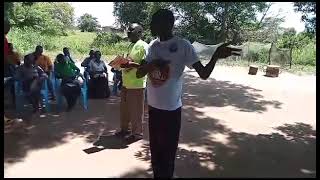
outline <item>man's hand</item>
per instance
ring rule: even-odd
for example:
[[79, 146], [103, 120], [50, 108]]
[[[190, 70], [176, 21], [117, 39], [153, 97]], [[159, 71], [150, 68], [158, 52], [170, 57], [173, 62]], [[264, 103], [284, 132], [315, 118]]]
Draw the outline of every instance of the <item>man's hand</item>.
[[222, 44], [218, 47], [213, 55], [214, 58], [219, 59], [226, 58], [232, 55], [240, 56], [241, 49], [236, 48], [226, 47], [228, 46], [232, 43], [230, 42]]
[[239, 56], [241, 51], [241, 49], [235, 48], [231, 48], [226, 46], [230, 45], [230, 41], [229, 43], [225, 43], [219, 46], [216, 50], [208, 64], [205, 66], [204, 67], [200, 61], [199, 61], [195, 63], [192, 65], [193, 67], [202, 79], [206, 79], [209, 77], [213, 70], [218, 59], [225, 58], [230, 57], [228, 56], [234, 55]]

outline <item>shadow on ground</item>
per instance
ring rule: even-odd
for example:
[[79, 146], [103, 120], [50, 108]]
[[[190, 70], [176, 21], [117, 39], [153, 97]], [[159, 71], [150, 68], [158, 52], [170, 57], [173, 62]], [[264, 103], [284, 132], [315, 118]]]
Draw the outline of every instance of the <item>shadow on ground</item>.
[[[281, 102], [266, 99], [260, 94], [261, 90], [224, 81], [217, 81], [212, 79], [205, 81], [200, 81], [194, 76], [186, 75], [184, 89], [184, 104], [189, 105], [183, 108], [183, 119], [180, 143], [192, 146], [200, 146], [206, 148], [206, 152], [191, 151], [184, 149], [178, 149], [175, 174], [179, 177], [304, 177], [315, 176], [315, 132], [310, 126], [305, 124], [285, 125], [278, 128], [279, 131], [288, 135], [295, 135], [288, 139], [283, 134], [277, 133], [257, 136], [244, 133], [233, 132], [219, 122], [220, 120], [206, 117], [200, 112], [196, 111], [195, 107], [203, 107], [212, 106], [217, 107], [232, 106], [241, 111], [254, 112], [262, 112], [267, 110], [267, 106], [271, 105], [275, 108], [281, 108]], [[69, 138], [80, 137], [86, 138], [87, 142], [92, 143], [96, 141], [101, 134], [113, 131], [119, 127], [119, 98], [113, 97], [107, 100], [89, 100], [89, 109], [86, 113], [79, 105], [71, 113], [50, 113], [41, 118], [30, 117], [29, 134], [20, 134], [10, 133], [4, 135], [4, 162], [10, 165], [23, 160], [30, 151], [51, 148], [68, 142]], [[148, 144], [144, 144], [141, 151], [136, 152], [136, 158], [148, 162], [150, 158]], [[143, 176], [150, 177], [150, 168], [147, 172], [137, 169], [122, 176], [125, 177], [138, 177]], [[217, 133], [227, 136], [228, 143], [226, 144], [212, 138], [211, 135]], [[147, 122], [144, 122], [144, 140], [148, 141]], [[113, 147], [112, 143], [105, 139], [103, 143], [104, 148]], [[87, 153], [101, 151], [97, 149], [88, 149]]]
[[[190, 116], [197, 120], [197, 123], [191, 123], [183, 120], [180, 138], [180, 147], [178, 148], [176, 161], [175, 172], [176, 177], [184, 178], [201, 177], [258, 177], [262, 178], [271, 177], [316, 177], [316, 132], [310, 125], [302, 123], [287, 124], [274, 128], [275, 132], [270, 134], [260, 134], [256, 135], [240, 132], [234, 132], [219, 123], [219, 120], [210, 118], [197, 118], [195, 109], [186, 107], [183, 111], [183, 117]], [[135, 152], [135, 156], [140, 160], [150, 162], [150, 154], [148, 142], [143, 144], [143, 150]], [[146, 171], [136, 170], [123, 175], [122, 177], [151, 177]], [[214, 134], [222, 135], [225, 139], [224, 141], [214, 138]], [[184, 148], [183, 145], [188, 145], [190, 148]], [[205, 150], [198, 150], [199, 147]], [[151, 171], [150, 167], [147, 171]]]
[[[4, 162], [9, 164], [21, 161], [23, 160], [29, 151], [40, 149], [48, 149], [68, 142], [69, 138], [81, 137], [86, 138], [86, 142], [92, 143], [105, 131], [111, 131], [118, 128], [118, 124], [117, 120], [119, 112], [119, 98], [113, 97], [109, 99], [93, 100], [89, 100], [89, 109], [86, 113], [80, 105], [76, 106], [74, 110], [68, 113], [64, 112], [56, 113], [53, 107], [53, 113], [48, 113], [42, 114], [39, 118], [39, 115], [30, 117], [30, 114], [25, 114], [22, 119], [32, 119], [27, 125], [29, 131], [27, 134], [23, 133], [4, 133]], [[14, 113], [8, 110], [6, 113], [9, 117], [14, 117]]]
[[282, 103], [276, 100], [268, 100], [260, 94], [261, 90], [239, 84], [235, 84], [228, 81], [218, 81], [210, 77], [208, 80], [202, 80], [198, 77], [186, 73], [184, 77], [185, 81], [183, 91], [184, 93], [183, 98], [184, 104], [188, 105], [189, 104], [199, 108], [203, 107], [212, 106], [216, 107], [233, 106], [236, 110], [240, 111], [249, 112], [256, 112], [261, 113], [267, 110], [267, 106], [271, 106], [274, 108], [281, 109]]

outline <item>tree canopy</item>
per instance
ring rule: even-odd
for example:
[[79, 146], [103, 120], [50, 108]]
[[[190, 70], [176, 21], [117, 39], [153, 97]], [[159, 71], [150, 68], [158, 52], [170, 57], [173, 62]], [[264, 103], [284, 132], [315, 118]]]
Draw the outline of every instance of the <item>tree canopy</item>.
[[87, 31], [88, 32], [93, 32], [97, 31], [97, 28], [100, 27], [99, 22], [98, 24], [97, 18], [92, 16], [91, 14], [86, 13], [84, 14], [83, 15], [79, 17], [78, 22], [78, 28], [83, 32]]

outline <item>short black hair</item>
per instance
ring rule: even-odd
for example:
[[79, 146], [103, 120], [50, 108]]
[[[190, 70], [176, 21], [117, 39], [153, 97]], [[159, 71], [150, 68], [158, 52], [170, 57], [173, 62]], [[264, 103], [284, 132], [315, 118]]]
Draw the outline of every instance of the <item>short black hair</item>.
[[40, 45], [37, 45], [36, 47], [36, 51], [40, 49], [44, 50], [42, 49], [44, 48]]
[[172, 11], [167, 9], [159, 9], [159, 10], [155, 12], [152, 16], [152, 20], [155, 21], [166, 21], [170, 23], [170, 25], [172, 25], [173, 27], [175, 19]]
[[56, 58], [57, 62], [60, 63], [62, 62], [60, 61], [64, 59], [64, 55], [62, 54], [58, 54]]
[[101, 56], [101, 53], [98, 49], [96, 52], [95, 50], [95, 55], [99, 53]]

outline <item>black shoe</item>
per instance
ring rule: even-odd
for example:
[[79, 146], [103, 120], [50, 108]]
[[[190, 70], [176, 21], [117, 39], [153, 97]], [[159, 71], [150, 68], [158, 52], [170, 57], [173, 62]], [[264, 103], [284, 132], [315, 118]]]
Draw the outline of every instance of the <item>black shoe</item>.
[[122, 130], [117, 132], [116, 131], [115, 136], [122, 137], [124, 137], [129, 134], [131, 133], [128, 131], [124, 131]]
[[128, 144], [132, 144], [131, 143], [139, 141], [139, 140], [143, 139], [142, 135], [130, 135], [126, 137], [125, 136], [125, 140]]
[[54, 101], [56, 100], [55, 96], [51, 96], [49, 100]]

